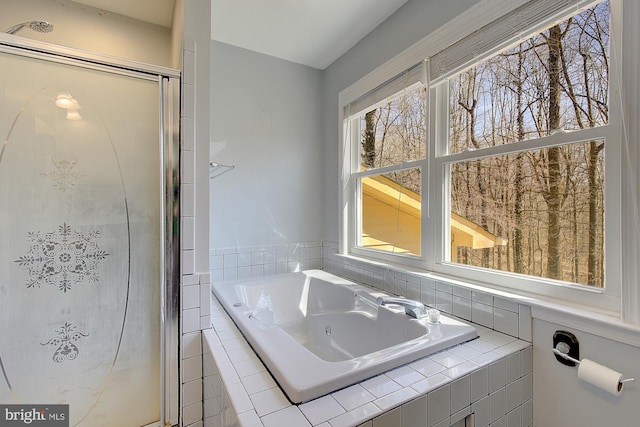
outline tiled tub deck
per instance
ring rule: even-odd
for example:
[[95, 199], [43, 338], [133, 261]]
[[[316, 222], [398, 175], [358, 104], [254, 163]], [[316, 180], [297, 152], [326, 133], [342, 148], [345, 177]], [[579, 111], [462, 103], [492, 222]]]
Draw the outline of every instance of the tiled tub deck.
[[291, 404], [216, 299], [212, 297], [212, 328], [203, 332], [204, 427], [228, 427], [232, 426], [253, 427], [344, 427], [351, 426], [384, 427], [409, 427], [422, 426], [435, 427], [464, 426], [464, 419], [472, 413], [476, 427], [528, 427], [533, 425], [532, 349], [530, 343], [476, 324], [480, 338], [429, 356], [349, 387], [300, 405]]

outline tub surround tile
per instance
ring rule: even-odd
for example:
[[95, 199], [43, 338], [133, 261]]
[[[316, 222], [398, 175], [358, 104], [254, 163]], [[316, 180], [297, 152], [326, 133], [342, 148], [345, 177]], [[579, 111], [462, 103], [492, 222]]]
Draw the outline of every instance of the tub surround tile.
[[238, 278], [238, 269], [237, 267], [234, 267], [230, 268], [224, 268], [223, 271], [223, 275], [224, 281], [230, 281], [237, 280]]
[[431, 426], [432, 427], [451, 427], [451, 423], [449, 417], [448, 417], [442, 421]]
[[385, 396], [375, 400], [373, 403], [378, 407], [384, 412], [389, 410], [400, 406], [405, 403], [418, 397], [419, 393], [415, 390], [411, 388], [402, 388], [398, 390]]
[[480, 338], [470, 342], [466, 346], [470, 348], [478, 351], [481, 353], [486, 353], [493, 350], [497, 348], [497, 345], [490, 342], [484, 339], [482, 334]]
[[183, 406], [182, 421], [184, 425], [197, 425], [198, 422], [202, 422], [202, 418], [203, 402], [197, 402], [190, 405]]
[[187, 275], [193, 275], [195, 271], [195, 250], [182, 250], [180, 256], [181, 261], [180, 265], [181, 273]]
[[495, 331], [491, 331], [483, 335], [482, 334], [482, 339], [494, 344], [499, 347], [518, 341], [513, 339], [513, 337]]
[[506, 403], [506, 395], [505, 388], [502, 388], [494, 392], [489, 395], [490, 417], [490, 422], [493, 423], [503, 417], [505, 413]]
[[445, 350], [434, 354], [428, 357], [435, 362], [441, 364], [446, 368], [450, 368], [466, 361], [463, 358], [451, 353], [449, 350]]
[[247, 393], [254, 394], [266, 390], [277, 387], [277, 383], [275, 381], [267, 371], [263, 371], [261, 372], [247, 376], [241, 378], [241, 381], [244, 386]]
[[518, 313], [510, 311], [495, 307], [494, 310], [494, 324], [495, 330], [499, 331], [506, 334], [516, 337], [518, 337]]
[[200, 325], [200, 312], [199, 308], [194, 308], [190, 309], [182, 310], [182, 332], [183, 334], [195, 332], [201, 330]]
[[377, 398], [387, 395], [398, 390], [402, 388], [402, 386], [394, 381], [390, 378], [384, 374], [383, 374], [362, 382], [361, 385], [368, 391]]
[[356, 408], [374, 400], [375, 400], [375, 396], [368, 391], [360, 384], [354, 385], [333, 393], [332, 395], [340, 405], [348, 411]]
[[406, 292], [406, 297], [413, 300], [420, 301], [421, 296], [420, 293], [420, 282], [416, 283], [409, 281], [407, 281]]
[[187, 406], [195, 404], [203, 401], [202, 397], [202, 391], [203, 385], [202, 378], [198, 378], [198, 379], [184, 383], [183, 386], [183, 394], [182, 392], [183, 405]]
[[488, 369], [489, 387], [489, 393], [492, 393], [506, 385], [506, 364], [504, 358], [489, 365]]
[[515, 427], [522, 426], [522, 411], [521, 407], [516, 408], [507, 414], [506, 419], [506, 427]]
[[245, 412], [253, 409], [253, 404], [249, 397], [249, 396], [241, 383], [235, 383], [229, 385], [227, 389], [231, 402], [235, 410], [239, 413]]
[[426, 426], [427, 420], [427, 414], [426, 410], [427, 404], [427, 395], [423, 395], [418, 398], [406, 403], [407, 404], [402, 405], [402, 427], [417, 426]]
[[484, 367], [470, 374], [470, 388], [471, 396], [470, 394], [471, 401], [476, 401], [488, 395], [488, 367]]
[[435, 304], [435, 308], [443, 312], [448, 313], [453, 313], [453, 295], [450, 293], [441, 291], [436, 289], [435, 297], [436, 299]]
[[424, 376], [427, 377], [434, 375], [446, 369], [446, 367], [428, 358], [423, 358], [409, 364], [408, 366], [415, 370]]
[[[452, 426], [456, 425], [455, 423], [461, 422], [468, 416], [472, 413], [471, 408], [471, 406], [467, 406], [467, 407], [451, 415], [450, 419], [450, 423]], [[460, 427], [465, 427], [465, 424], [460, 424]]]
[[[384, 426], [391, 420], [402, 420], [398, 427], [425, 425], [431, 427], [448, 426], [459, 421], [474, 411], [477, 426], [509, 424], [521, 419], [522, 425], [530, 426], [532, 417], [532, 353], [530, 344], [515, 337], [481, 326], [477, 327], [480, 338], [434, 354], [328, 395], [299, 405], [291, 404], [215, 299], [212, 300], [210, 314], [215, 328], [202, 333], [210, 353], [204, 356], [205, 363], [212, 363], [217, 367], [203, 370], [205, 377], [215, 379], [204, 382], [205, 420], [221, 419], [216, 417], [236, 417], [241, 427], [285, 425], [326, 427], [355, 426]], [[352, 269], [351, 273], [362, 278], [385, 281], [393, 280], [393, 286], [404, 283], [408, 291], [417, 292], [417, 279], [411, 275], [390, 275], [383, 269], [377, 273], [372, 269], [359, 271]], [[445, 284], [440, 286], [440, 295], [470, 296], [468, 291], [459, 292]], [[300, 245], [286, 246], [286, 256], [309, 256]], [[513, 309], [509, 302], [496, 300], [500, 310]], [[474, 296], [485, 303], [494, 296], [479, 294]], [[435, 296], [437, 282], [427, 283], [426, 290], [432, 288]], [[198, 352], [191, 336], [190, 352]], [[420, 295], [424, 294], [424, 278], [421, 278]], [[278, 248], [274, 246], [271, 257], [278, 256]], [[216, 377], [221, 385], [215, 386]]]
[[451, 411], [451, 398], [450, 385], [445, 385], [432, 392], [427, 396], [427, 425], [432, 426], [443, 421], [448, 422]]
[[532, 362], [533, 353], [532, 351], [532, 347], [527, 347], [520, 352], [521, 366], [521, 376], [525, 377], [524, 376], [532, 372], [533, 363]]
[[456, 379], [473, 371], [479, 366], [469, 361], [464, 362], [459, 364], [450, 368], [449, 368], [442, 372], [446, 376], [452, 379]]
[[521, 377], [521, 371], [522, 373], [521, 364], [521, 356], [520, 352], [511, 354], [506, 357], [506, 378], [507, 384], [514, 381]]
[[346, 412], [346, 410], [331, 396], [325, 396], [300, 405], [299, 407], [302, 412], [311, 423], [313, 425], [317, 425], [336, 417]]
[[522, 341], [514, 341], [510, 343], [499, 347], [494, 350], [497, 353], [501, 354], [505, 356], [524, 349], [528, 347], [530, 344], [526, 342]]
[[218, 332], [217, 335], [219, 338], [221, 342], [223, 342], [234, 339], [242, 338], [242, 334], [236, 329], [229, 329], [227, 330], [223, 330]]
[[352, 427], [372, 418], [380, 414], [381, 410], [377, 406], [372, 403], [368, 403], [341, 415], [330, 420], [329, 423], [332, 427]]
[[219, 312], [211, 314], [211, 318], [214, 330], [218, 332], [235, 328], [235, 325], [229, 317], [225, 313]]
[[256, 355], [250, 347], [242, 347], [237, 349], [226, 351], [230, 361], [231, 359], [236, 363], [244, 361], [250, 359], [256, 358]]
[[203, 375], [203, 371], [202, 356], [198, 355], [193, 357], [183, 359], [182, 372], [182, 379], [184, 383], [198, 379], [201, 379]]
[[301, 242], [289, 244], [267, 245], [214, 249], [210, 251], [210, 266], [212, 281], [221, 282], [280, 274], [296, 271], [311, 269], [318, 269], [322, 267], [323, 247], [322, 242]]
[[436, 389], [441, 386], [450, 382], [451, 378], [443, 374], [439, 373], [413, 384], [411, 387], [419, 393], [424, 394], [428, 393]]
[[261, 372], [265, 372], [266, 370], [262, 362], [257, 358], [251, 358], [244, 361], [234, 363], [234, 367], [240, 378], [256, 374]]
[[257, 414], [254, 410], [251, 410], [238, 414], [238, 420], [241, 426], [246, 427], [263, 427], [263, 424]]
[[424, 376], [410, 367], [408, 366], [402, 366], [386, 373], [386, 375], [399, 384], [404, 387], [407, 387], [425, 378]]
[[238, 280], [242, 280], [251, 278], [251, 267], [249, 266], [241, 266], [243, 267], [238, 267], [236, 274]]
[[533, 375], [534, 374], [530, 373], [522, 377], [522, 393], [523, 401], [525, 401], [529, 400], [533, 398]]
[[518, 319], [518, 337], [523, 340], [530, 342], [532, 342], [532, 320], [531, 307], [526, 305], [519, 304]]
[[533, 399], [528, 399], [530, 400], [525, 401], [522, 406], [521, 408], [522, 412], [521, 411], [522, 419], [522, 426], [532, 426], [533, 424]]
[[260, 419], [265, 427], [281, 427], [285, 426], [296, 427], [310, 427], [312, 426], [302, 413], [297, 406], [290, 406], [265, 416]]
[[401, 408], [397, 408], [387, 412], [372, 420], [372, 427], [396, 427], [402, 425], [402, 415]]
[[248, 346], [247, 342], [242, 338], [232, 338], [221, 342], [222, 346], [227, 350], [234, 350], [242, 348], [247, 348]]
[[464, 298], [459, 296], [453, 295], [453, 301], [452, 314], [464, 320], [471, 321], [472, 316], [471, 301], [470, 299]]
[[[191, 358], [197, 356], [202, 355], [202, 345], [201, 332], [200, 331], [196, 332], [182, 335], [182, 353], [183, 359]], [[212, 337], [212, 341], [215, 342], [217, 339], [217, 337]]]
[[483, 353], [468, 346], [457, 346], [449, 350], [449, 353], [455, 356], [461, 357], [461, 358], [466, 360], [470, 360], [482, 354]]
[[481, 303], [486, 305], [493, 306], [494, 300], [493, 301], [493, 296], [487, 293], [473, 290], [475, 291], [472, 291], [472, 301], [475, 302]]
[[490, 328], [494, 328], [494, 319], [493, 306], [474, 301], [472, 301], [472, 321], [479, 324]]
[[257, 413], [261, 417], [292, 405], [290, 403], [279, 388], [273, 388], [250, 395], [250, 398]]
[[521, 405], [522, 399], [522, 379], [517, 379], [512, 382], [507, 384], [505, 388], [506, 400], [506, 411], [508, 412], [512, 411]]

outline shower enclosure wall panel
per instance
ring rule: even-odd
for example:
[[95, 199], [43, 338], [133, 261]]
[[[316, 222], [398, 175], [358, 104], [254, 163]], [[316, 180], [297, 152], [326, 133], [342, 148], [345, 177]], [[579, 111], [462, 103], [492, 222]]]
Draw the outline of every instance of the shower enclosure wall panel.
[[0, 151], [0, 326], [0, 403], [47, 404], [66, 403], [70, 404], [70, 425], [99, 426], [103, 425], [138, 426], [151, 424], [163, 419], [163, 304], [165, 207], [163, 178], [162, 89], [161, 77], [63, 60], [54, 61], [31, 54], [0, 53], [0, 134], [4, 139]]

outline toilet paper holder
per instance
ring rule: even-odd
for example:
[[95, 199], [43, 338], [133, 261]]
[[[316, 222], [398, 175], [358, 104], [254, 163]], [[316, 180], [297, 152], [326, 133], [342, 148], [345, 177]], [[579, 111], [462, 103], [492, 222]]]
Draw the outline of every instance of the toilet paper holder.
[[[579, 366], [581, 362], [579, 359], [579, 344], [576, 337], [572, 333], [565, 331], [556, 331], [553, 337], [553, 341], [554, 347], [552, 351], [559, 362], [569, 366]], [[625, 378], [620, 380], [620, 383], [633, 382], [636, 378]]]

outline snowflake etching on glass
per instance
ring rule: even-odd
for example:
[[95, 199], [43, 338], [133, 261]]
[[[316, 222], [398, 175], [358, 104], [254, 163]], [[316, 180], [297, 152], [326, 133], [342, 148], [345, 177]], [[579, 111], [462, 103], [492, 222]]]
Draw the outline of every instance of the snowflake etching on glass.
[[61, 363], [70, 360], [75, 360], [79, 353], [79, 348], [72, 342], [76, 342], [80, 339], [90, 335], [81, 332], [75, 331], [76, 327], [66, 321], [63, 326], [55, 331], [58, 335], [41, 344], [43, 346], [51, 345], [57, 347], [52, 358], [57, 363]]
[[28, 238], [31, 242], [30, 248], [27, 254], [14, 261], [28, 270], [29, 279], [26, 285], [29, 288], [45, 285], [55, 286], [65, 293], [74, 285], [82, 282], [97, 283], [99, 279], [98, 272], [98, 265], [110, 254], [98, 247], [99, 231], [93, 230], [85, 233], [73, 230], [71, 226], [65, 223], [54, 232], [43, 233], [37, 231], [28, 233]]
[[55, 187], [59, 188], [59, 189], [64, 192], [76, 186], [75, 181], [84, 175], [79, 174], [75, 169], [77, 163], [77, 159], [73, 154], [57, 153], [52, 154], [52, 162], [55, 168], [55, 170], [40, 174], [52, 180]]

